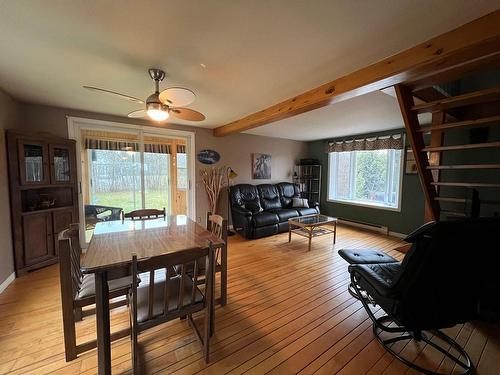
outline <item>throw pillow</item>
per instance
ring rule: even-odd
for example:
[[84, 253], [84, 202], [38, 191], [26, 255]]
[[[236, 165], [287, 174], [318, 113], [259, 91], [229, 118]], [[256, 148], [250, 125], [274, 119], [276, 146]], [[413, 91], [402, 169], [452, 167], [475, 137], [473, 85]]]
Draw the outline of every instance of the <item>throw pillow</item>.
[[308, 200], [304, 198], [293, 198], [292, 205], [293, 208], [309, 208]]

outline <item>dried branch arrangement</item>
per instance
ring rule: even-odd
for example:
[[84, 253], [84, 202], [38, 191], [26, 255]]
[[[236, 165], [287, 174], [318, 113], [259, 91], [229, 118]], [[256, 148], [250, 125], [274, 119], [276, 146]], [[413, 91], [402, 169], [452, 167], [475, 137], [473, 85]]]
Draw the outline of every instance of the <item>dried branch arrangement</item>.
[[224, 166], [222, 167], [213, 167], [201, 170], [200, 172], [203, 183], [208, 196], [209, 204], [209, 209], [211, 213], [216, 213], [217, 203], [220, 192], [226, 181], [228, 171], [228, 167]]

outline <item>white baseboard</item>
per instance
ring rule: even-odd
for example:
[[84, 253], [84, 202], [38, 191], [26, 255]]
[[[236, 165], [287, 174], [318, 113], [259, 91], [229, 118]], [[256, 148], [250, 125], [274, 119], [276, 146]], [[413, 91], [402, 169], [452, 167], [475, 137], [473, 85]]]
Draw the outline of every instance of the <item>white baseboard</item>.
[[391, 236], [392, 236], [403, 239], [407, 237], [407, 235], [406, 234], [390, 231], [387, 233]]
[[387, 227], [374, 225], [366, 224], [355, 222], [348, 220], [343, 219], [339, 219], [338, 221], [339, 223], [351, 226], [365, 229], [369, 230], [386, 235], [393, 236], [399, 238], [405, 238], [406, 236], [407, 235], [401, 233], [390, 231]]
[[7, 277], [1, 285], [0, 283], [0, 295], [15, 279], [15, 273], [13, 273]]

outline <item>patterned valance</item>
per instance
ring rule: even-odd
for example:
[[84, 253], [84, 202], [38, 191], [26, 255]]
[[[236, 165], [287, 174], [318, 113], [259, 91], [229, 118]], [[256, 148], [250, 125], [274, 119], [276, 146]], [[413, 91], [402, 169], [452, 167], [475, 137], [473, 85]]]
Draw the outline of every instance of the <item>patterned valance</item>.
[[155, 153], [170, 154], [171, 152], [171, 145], [167, 144], [147, 143], [145, 144], [144, 145], [144, 152], [151, 153]]
[[105, 150], [126, 151], [134, 151], [139, 152], [139, 143], [137, 142], [120, 141], [85, 138], [85, 149]]
[[370, 138], [354, 139], [338, 141], [333, 141], [328, 143], [327, 150], [328, 153], [333, 152], [342, 152], [355, 151], [372, 150], [395, 149], [404, 149], [403, 138], [401, 134], [394, 134], [394, 135], [374, 137]]
[[[138, 142], [134, 142], [111, 140], [94, 139], [90, 138], [85, 138], [84, 145], [85, 143], [85, 149], [106, 150], [119, 151], [131, 151], [138, 152], [140, 151], [140, 147]], [[171, 154], [171, 147], [169, 144], [145, 143], [144, 146], [144, 152], [150, 153], [154, 153]]]
[[186, 153], [186, 145], [181, 144], [177, 144], [177, 150], [176, 148], [177, 153]]

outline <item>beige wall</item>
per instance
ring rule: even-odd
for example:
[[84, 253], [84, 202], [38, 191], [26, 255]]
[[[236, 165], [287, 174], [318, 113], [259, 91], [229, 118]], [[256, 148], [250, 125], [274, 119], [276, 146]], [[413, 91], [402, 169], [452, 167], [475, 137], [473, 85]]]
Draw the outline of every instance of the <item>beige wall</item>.
[[[196, 152], [208, 148], [218, 151], [222, 157], [218, 165], [226, 165], [232, 167], [234, 171], [238, 173], [238, 177], [233, 183], [263, 183], [285, 181], [291, 181], [293, 166], [296, 160], [307, 155], [307, 143], [245, 134], [239, 134], [221, 138], [212, 137], [212, 130], [186, 126], [168, 125], [169, 128], [196, 132]], [[66, 116], [73, 116], [127, 123], [152, 126], [156, 126], [148, 121], [127, 118], [40, 105], [20, 103], [18, 124], [21, 129], [28, 129], [36, 131], [46, 131], [60, 136], [67, 137], [67, 123]], [[268, 153], [272, 155], [272, 180], [252, 180], [251, 171], [251, 153]], [[196, 182], [196, 215], [203, 223], [207, 208], [206, 194], [201, 182]], [[226, 197], [225, 192], [221, 196], [222, 205], [220, 211], [224, 216], [226, 213]], [[196, 176], [198, 181], [200, 169], [206, 167], [196, 161]]]
[[7, 158], [4, 129], [14, 128], [16, 124], [17, 104], [15, 101], [2, 91], [0, 89], [0, 209], [0, 284], [6, 280], [14, 271], [12, 243], [11, 238], [10, 210], [9, 201], [8, 175], [7, 168]]

